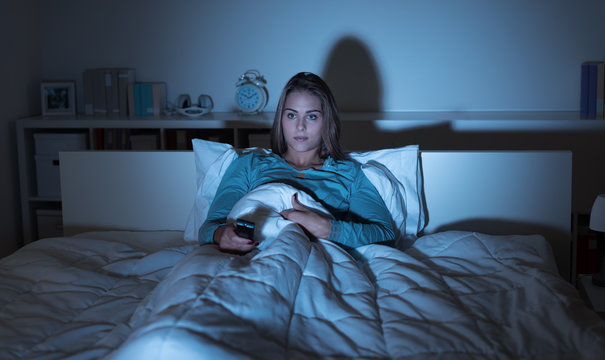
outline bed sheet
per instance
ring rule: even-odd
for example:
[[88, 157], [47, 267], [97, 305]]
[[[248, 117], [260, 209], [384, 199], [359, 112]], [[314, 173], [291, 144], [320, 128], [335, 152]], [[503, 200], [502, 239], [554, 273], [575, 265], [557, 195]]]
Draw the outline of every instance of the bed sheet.
[[197, 245], [184, 243], [182, 232], [109, 232], [86, 233], [70, 238], [50, 238], [37, 241], [0, 260], [0, 359], [29, 359], [36, 358], [53, 359], [66, 358], [97, 359], [119, 345], [130, 332], [127, 323], [141, 300], [145, 298], [183, 256]]

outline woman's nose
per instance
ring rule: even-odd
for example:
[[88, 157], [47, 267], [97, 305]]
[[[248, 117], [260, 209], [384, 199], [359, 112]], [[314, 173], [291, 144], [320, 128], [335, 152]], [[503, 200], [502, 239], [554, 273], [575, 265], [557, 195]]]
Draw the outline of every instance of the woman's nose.
[[304, 130], [305, 128], [304, 121], [303, 119], [299, 119], [297, 122], [297, 129], [300, 130]]

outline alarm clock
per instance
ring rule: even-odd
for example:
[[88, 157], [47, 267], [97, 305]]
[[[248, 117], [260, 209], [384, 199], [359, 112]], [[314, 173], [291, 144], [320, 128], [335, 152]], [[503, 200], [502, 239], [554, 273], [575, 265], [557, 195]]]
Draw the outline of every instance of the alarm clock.
[[249, 70], [242, 74], [236, 83], [235, 101], [237, 106], [242, 113], [252, 114], [261, 112], [268, 103], [269, 96], [268, 91], [265, 86], [266, 81], [258, 70]]

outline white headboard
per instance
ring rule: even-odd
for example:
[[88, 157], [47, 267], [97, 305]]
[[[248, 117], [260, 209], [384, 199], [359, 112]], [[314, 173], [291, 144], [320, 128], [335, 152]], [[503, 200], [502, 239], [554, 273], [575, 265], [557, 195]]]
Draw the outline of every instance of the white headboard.
[[183, 230], [193, 203], [196, 189], [194, 153], [185, 151], [156, 151], [150, 152], [128, 151], [75, 151], [60, 153], [62, 208], [64, 234], [68, 236], [85, 231], [118, 229], [127, 230]]
[[[497, 234], [542, 234], [551, 242], [561, 274], [569, 279], [571, 266], [571, 151], [422, 151], [421, 157], [428, 222], [425, 233], [454, 229]], [[193, 203], [196, 188], [194, 152], [85, 151], [81, 152], [60, 152], [60, 162], [64, 229], [66, 236], [89, 230], [121, 229], [126, 230], [183, 230]]]

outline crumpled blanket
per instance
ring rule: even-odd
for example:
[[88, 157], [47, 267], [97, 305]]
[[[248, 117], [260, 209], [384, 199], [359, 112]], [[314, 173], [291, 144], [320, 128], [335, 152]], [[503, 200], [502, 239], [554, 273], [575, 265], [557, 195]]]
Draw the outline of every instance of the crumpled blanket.
[[0, 260], [0, 359], [98, 359], [120, 345], [132, 330], [127, 324], [140, 303], [151, 291], [190, 250], [198, 245], [185, 243], [182, 239], [182, 232], [171, 231], [143, 232], [105, 231], [84, 233], [74, 237], [49, 238], [36, 241], [20, 249], [15, 253]]
[[[495, 236], [466, 232], [447, 232], [421, 237], [405, 252], [381, 245], [366, 245], [350, 253], [326, 240], [310, 241], [297, 225], [279, 217], [279, 209], [290, 208], [292, 190], [283, 184], [274, 184], [245, 196], [234, 208], [230, 217], [244, 217], [257, 223], [257, 237], [263, 238], [259, 248], [243, 256], [222, 253], [213, 245], [203, 245], [182, 259], [141, 304], [130, 320], [131, 335], [108, 357], [118, 359], [154, 359], [253, 358], [260, 359], [309, 358], [411, 358], [415, 359], [456, 358], [498, 359], [539, 358], [590, 359], [605, 353], [605, 323], [593, 312], [584, 307], [574, 288], [558, 276], [550, 249], [542, 236]], [[299, 193], [299, 197], [306, 206], [315, 206]]]

